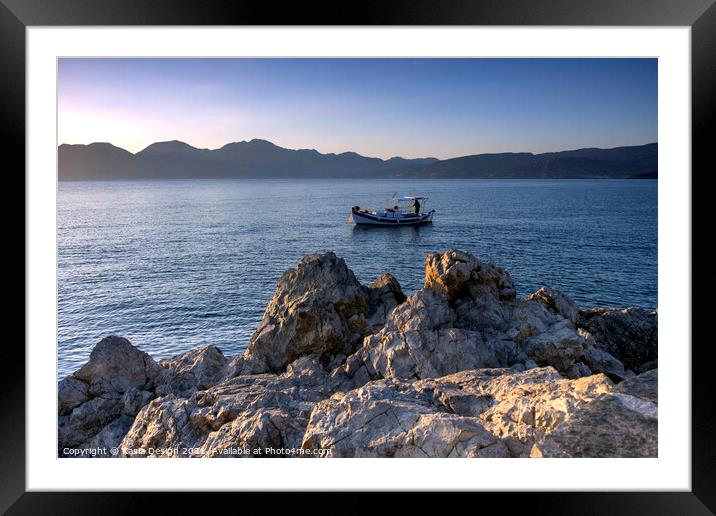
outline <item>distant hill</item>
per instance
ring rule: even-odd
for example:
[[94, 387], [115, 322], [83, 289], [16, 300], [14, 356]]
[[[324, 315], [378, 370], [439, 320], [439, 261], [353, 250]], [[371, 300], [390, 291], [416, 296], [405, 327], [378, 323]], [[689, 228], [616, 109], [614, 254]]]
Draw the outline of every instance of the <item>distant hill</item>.
[[481, 154], [450, 159], [437, 162], [418, 168], [406, 171], [404, 175], [412, 177], [489, 178], [613, 178], [656, 177], [658, 170], [658, 147], [656, 143], [646, 145], [605, 149], [592, 148], [539, 154], [519, 153]]
[[62, 145], [58, 146], [59, 180], [178, 179], [227, 178], [504, 178], [653, 178], [658, 176], [657, 144], [605, 149], [591, 148], [538, 154], [526, 153], [481, 154], [442, 160], [431, 158], [408, 159], [397, 157], [386, 160], [363, 156], [353, 152], [323, 154], [313, 149], [286, 149], [264, 140], [255, 139], [250, 141], [233, 142], [214, 150], [196, 148], [179, 141], [157, 142], [134, 154], [107, 143], [94, 143], [87, 145]]

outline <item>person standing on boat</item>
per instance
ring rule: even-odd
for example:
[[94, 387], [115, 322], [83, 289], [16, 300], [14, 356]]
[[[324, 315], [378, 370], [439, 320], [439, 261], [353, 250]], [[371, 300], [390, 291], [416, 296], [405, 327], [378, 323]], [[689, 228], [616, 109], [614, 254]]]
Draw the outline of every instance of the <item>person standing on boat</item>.
[[420, 211], [420, 204], [418, 199], [416, 198], [413, 203], [414, 210], [415, 216], [418, 216]]

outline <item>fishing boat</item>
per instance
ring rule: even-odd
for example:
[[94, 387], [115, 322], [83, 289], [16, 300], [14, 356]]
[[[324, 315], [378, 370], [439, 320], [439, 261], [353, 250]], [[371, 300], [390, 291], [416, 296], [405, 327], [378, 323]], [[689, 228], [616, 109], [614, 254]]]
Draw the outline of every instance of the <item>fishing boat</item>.
[[432, 223], [432, 221], [435, 210], [424, 211], [424, 207], [427, 197], [415, 197], [411, 196], [401, 197], [395, 197], [395, 193], [391, 198], [386, 200], [386, 207], [382, 209], [361, 208], [360, 206], [353, 206], [351, 210], [351, 219], [354, 224], [359, 225], [386, 226], [394, 227], [399, 226], [420, 225]]

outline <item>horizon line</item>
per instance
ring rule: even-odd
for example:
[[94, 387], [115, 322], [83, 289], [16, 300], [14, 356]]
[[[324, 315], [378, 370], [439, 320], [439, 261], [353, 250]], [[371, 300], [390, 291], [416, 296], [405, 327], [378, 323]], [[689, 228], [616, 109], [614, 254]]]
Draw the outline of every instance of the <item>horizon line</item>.
[[157, 144], [168, 143], [180, 143], [197, 150], [215, 151], [220, 150], [228, 145], [240, 143], [250, 143], [256, 141], [265, 142], [282, 149], [294, 151], [313, 151], [323, 155], [332, 155], [355, 154], [364, 158], [373, 159], [378, 159], [382, 161], [388, 161], [392, 159], [403, 159], [407, 160], [426, 159], [434, 159], [438, 161], [446, 161], [470, 156], [487, 155], [512, 154], [524, 154], [537, 155], [564, 152], [568, 152], [591, 149], [609, 150], [627, 147], [637, 147], [658, 144], [658, 140], [641, 144], [623, 145], [619, 145], [611, 147], [583, 147], [567, 149], [545, 151], [536, 153], [527, 151], [480, 152], [479, 153], [467, 154], [440, 159], [434, 156], [421, 156], [412, 158], [408, 158], [397, 155], [386, 158], [382, 158], [374, 156], [367, 156], [355, 151], [333, 152], [324, 153], [314, 148], [295, 148], [283, 147], [269, 140], [261, 138], [253, 138], [250, 140], [244, 140], [230, 141], [219, 147], [214, 148], [198, 147], [184, 141], [175, 139], [158, 141], [149, 144], [139, 151], [134, 152], [109, 142], [103, 141], [99, 141], [88, 143], [67, 143], [65, 142], [58, 144], [58, 148], [64, 145], [71, 146], [86, 146], [98, 144], [106, 144], [125, 151], [135, 156], [152, 146]]

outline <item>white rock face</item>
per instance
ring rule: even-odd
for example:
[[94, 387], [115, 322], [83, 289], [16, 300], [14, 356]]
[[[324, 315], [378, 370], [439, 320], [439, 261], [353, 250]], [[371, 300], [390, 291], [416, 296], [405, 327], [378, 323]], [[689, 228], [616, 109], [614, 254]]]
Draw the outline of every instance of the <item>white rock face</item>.
[[530, 457], [654, 457], [658, 456], [657, 383], [657, 370], [651, 371], [627, 380], [605, 393], [595, 397], [581, 407], [534, 444], [530, 452]]
[[[342, 260], [330, 252], [305, 257], [282, 277], [245, 354], [227, 358], [214, 346], [204, 346], [158, 363], [121, 337], [108, 337], [97, 344], [87, 364], [58, 384], [59, 455], [72, 455], [61, 450], [119, 447], [122, 457], [237, 457], [260, 456], [403, 457], [649, 457], [657, 456], [657, 372], [655, 366], [655, 317], [635, 309], [580, 311], [565, 294], [555, 289], [542, 289], [519, 300], [508, 272], [462, 251], [450, 250], [442, 254], [430, 253], [425, 262], [425, 288], [405, 298], [396, 279], [386, 273], [364, 288]], [[612, 349], [646, 372], [637, 376], [608, 350]], [[647, 351], [624, 339], [624, 332], [647, 344]]]
[[145, 450], [140, 456], [167, 457], [166, 449], [177, 450], [180, 456], [249, 456], [253, 453], [237, 453], [238, 450], [273, 447], [278, 448], [299, 448], [312, 405], [330, 395], [325, 386], [326, 373], [316, 360], [304, 357], [289, 366], [288, 371], [280, 375], [271, 374], [243, 375], [226, 380], [208, 389], [195, 392], [187, 397], [178, 397], [172, 394], [153, 400], [140, 411], [120, 445], [123, 456], [138, 456], [135, 450]]
[[451, 328], [437, 330], [397, 332], [384, 330], [366, 339], [363, 346], [356, 355], [365, 366], [371, 378], [415, 379], [432, 378], [454, 373], [463, 370], [490, 367], [506, 367], [515, 353], [515, 344], [511, 341], [485, 340], [480, 332]]
[[304, 448], [331, 449], [331, 457], [452, 457], [509, 456], [507, 449], [501, 441], [484, 428], [478, 418], [458, 416], [438, 409], [430, 394], [399, 383], [381, 380], [369, 384], [359, 389], [321, 402], [314, 407], [302, 444]]
[[[314, 405], [302, 443], [304, 448], [329, 448], [333, 457], [523, 457], [531, 456], [622, 457], [654, 456], [656, 452], [656, 429], [652, 402], [619, 392], [604, 374], [573, 380], [564, 379], [551, 366], [515, 373], [505, 369], [485, 369], [466, 371], [440, 378], [407, 382], [388, 380], [373, 381], [358, 389], [337, 394]], [[597, 427], [608, 433], [595, 433], [588, 429]]]

